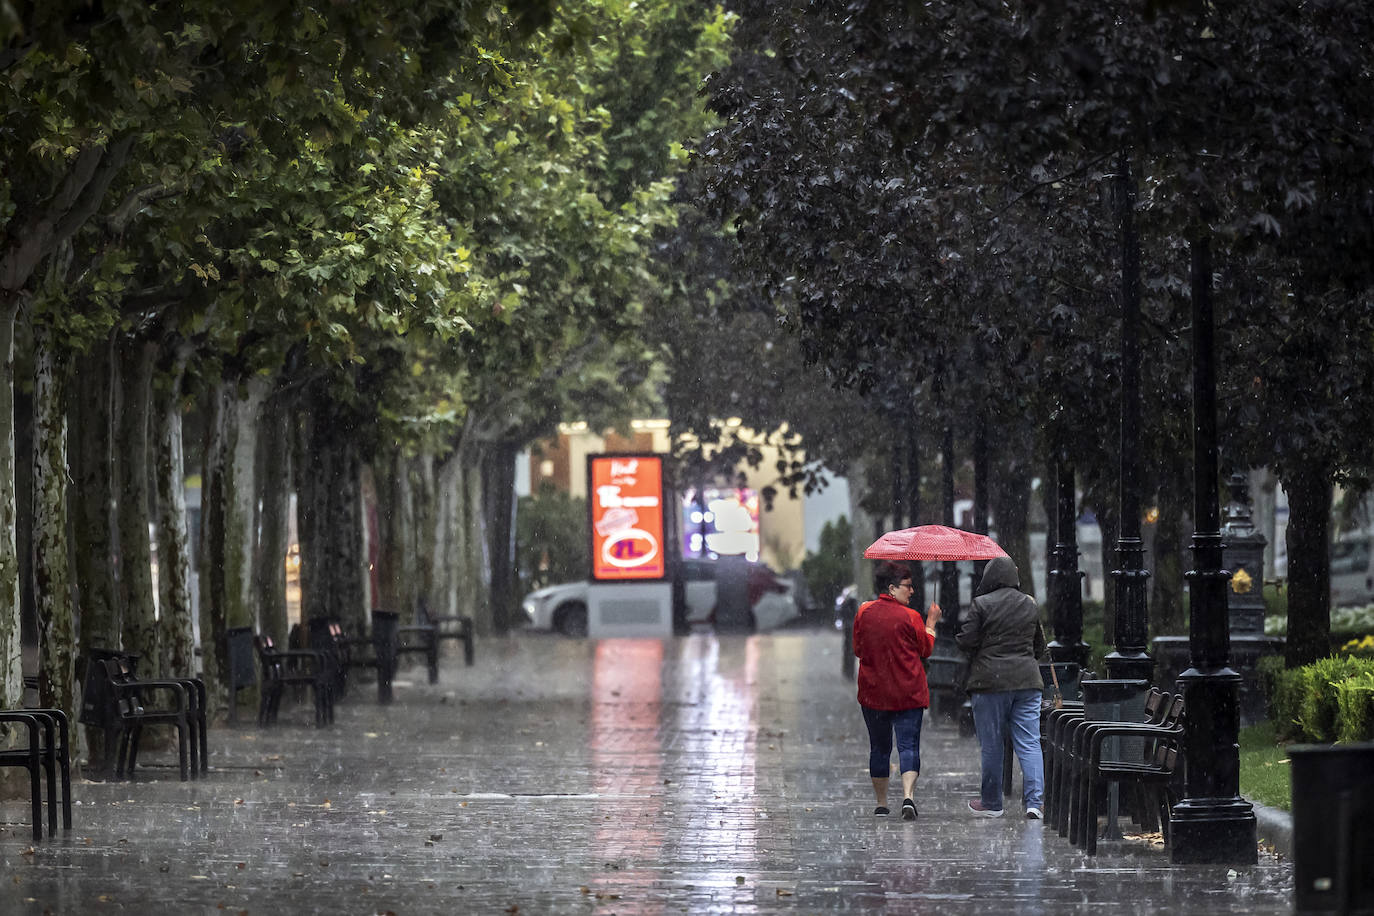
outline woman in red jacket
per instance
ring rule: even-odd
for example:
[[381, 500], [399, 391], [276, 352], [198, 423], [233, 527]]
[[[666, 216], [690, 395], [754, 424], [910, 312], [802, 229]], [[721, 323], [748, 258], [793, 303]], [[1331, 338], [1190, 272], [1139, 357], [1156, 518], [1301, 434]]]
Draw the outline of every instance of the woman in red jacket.
[[903, 790], [902, 818], [913, 821], [917, 815], [913, 794], [920, 768], [919, 742], [924, 710], [929, 707], [929, 693], [923, 661], [932, 654], [936, 624], [942, 614], [938, 606], [932, 603], [927, 620], [909, 606], [915, 589], [906, 565], [882, 560], [875, 569], [875, 586], [879, 596], [858, 609], [853, 626], [853, 650], [859, 662], [858, 698], [869, 734], [870, 745], [869, 768], [877, 804], [874, 815], [885, 818], [890, 812], [886, 806], [891, 755], [895, 737]]

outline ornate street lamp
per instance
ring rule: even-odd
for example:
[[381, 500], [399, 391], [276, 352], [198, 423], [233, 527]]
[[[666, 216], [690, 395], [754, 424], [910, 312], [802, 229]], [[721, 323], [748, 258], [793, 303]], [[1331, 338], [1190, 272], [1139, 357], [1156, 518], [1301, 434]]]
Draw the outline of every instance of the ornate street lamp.
[[1257, 824], [1252, 805], [1239, 795], [1239, 752], [1238, 748], [1240, 676], [1231, 668], [1227, 590], [1230, 574], [1222, 567], [1224, 546], [1219, 527], [1218, 460], [1210, 254], [1206, 237], [1191, 242], [1194, 435], [1194, 515], [1196, 527], [1191, 546], [1195, 568], [1187, 574], [1190, 599], [1190, 666], [1177, 680], [1185, 702], [1184, 756], [1186, 760], [1184, 797], [1171, 811], [1171, 858], [1174, 863], [1254, 864], [1257, 860]]
[[1140, 292], [1139, 244], [1134, 221], [1135, 192], [1128, 154], [1122, 152], [1117, 179], [1117, 207], [1122, 249], [1122, 270], [1120, 476], [1120, 529], [1117, 544], [1117, 568], [1113, 570], [1115, 606], [1114, 651], [1105, 658], [1108, 679], [1153, 679], [1154, 660], [1145, 652], [1147, 636], [1147, 571], [1144, 567], [1144, 551], [1140, 533], [1140, 458], [1139, 431], [1141, 420], [1139, 381], [1140, 352], [1139, 335]]
[[1090, 647], [1083, 641], [1082, 574], [1078, 567], [1078, 547], [1076, 539], [1076, 499], [1073, 467], [1062, 456], [1056, 466], [1055, 527], [1054, 565], [1049, 574], [1050, 612], [1054, 638], [1048, 647], [1052, 662], [1070, 662], [1086, 668]]

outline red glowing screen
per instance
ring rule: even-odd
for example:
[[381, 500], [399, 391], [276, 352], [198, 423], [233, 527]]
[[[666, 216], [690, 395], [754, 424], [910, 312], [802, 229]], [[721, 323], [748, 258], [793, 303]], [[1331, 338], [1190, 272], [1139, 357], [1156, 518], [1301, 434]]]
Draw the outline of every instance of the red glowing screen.
[[589, 500], [592, 579], [600, 581], [652, 580], [665, 578], [664, 526], [662, 458], [650, 455], [600, 455], [589, 457]]

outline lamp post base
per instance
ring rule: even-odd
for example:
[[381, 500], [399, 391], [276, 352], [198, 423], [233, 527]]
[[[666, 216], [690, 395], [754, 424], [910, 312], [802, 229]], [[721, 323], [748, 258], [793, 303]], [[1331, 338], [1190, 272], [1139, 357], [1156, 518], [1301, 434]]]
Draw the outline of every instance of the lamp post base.
[[1180, 803], [1172, 809], [1170, 823], [1171, 861], [1175, 864], [1226, 864], [1237, 865], [1256, 864], [1258, 857], [1258, 840], [1257, 823], [1252, 804], [1238, 797], [1231, 799], [1192, 799]]

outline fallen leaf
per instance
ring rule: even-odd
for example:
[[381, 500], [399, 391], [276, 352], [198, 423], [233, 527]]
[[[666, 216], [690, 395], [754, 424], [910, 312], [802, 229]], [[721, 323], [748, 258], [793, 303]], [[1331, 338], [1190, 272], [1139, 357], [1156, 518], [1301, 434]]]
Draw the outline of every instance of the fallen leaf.
[[789, 897], [794, 895], [792, 891], [780, 888], [776, 890], [776, 895], [780, 897]]
[[736, 885], [743, 885], [746, 880], [744, 876], [736, 876], [735, 881]]

